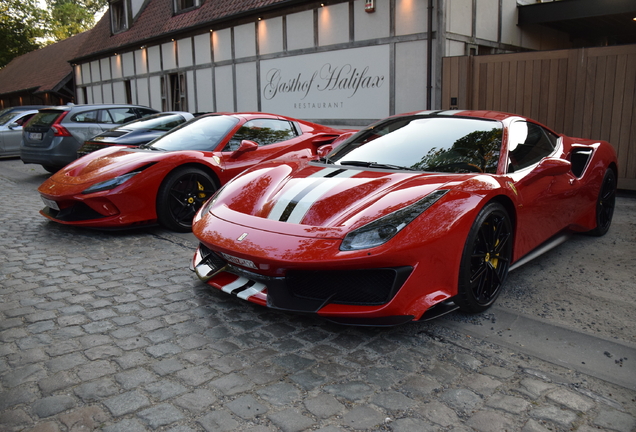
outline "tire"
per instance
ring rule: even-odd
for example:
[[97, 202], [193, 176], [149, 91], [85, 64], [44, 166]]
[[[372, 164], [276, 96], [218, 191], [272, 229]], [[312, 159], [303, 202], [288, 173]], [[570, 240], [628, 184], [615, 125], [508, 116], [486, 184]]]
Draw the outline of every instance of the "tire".
[[499, 295], [507, 277], [512, 255], [513, 235], [511, 219], [505, 209], [500, 203], [489, 203], [482, 209], [475, 220], [467, 238], [463, 251], [460, 267], [458, 286], [458, 293], [454, 301], [462, 311], [472, 313], [483, 312], [493, 304]]
[[157, 216], [160, 224], [166, 228], [178, 232], [189, 232], [192, 228], [192, 219], [202, 205], [217, 189], [215, 181], [206, 173], [199, 169], [191, 167], [182, 167], [170, 172], [165, 178], [158, 191], [156, 205]]
[[586, 233], [589, 235], [596, 236], [602, 236], [606, 234], [609, 229], [611, 224], [615, 206], [616, 192], [616, 176], [614, 172], [611, 168], [608, 168], [604, 175], [603, 179], [597, 200], [596, 211], [596, 228]]
[[61, 168], [56, 166], [46, 165], [42, 165], [43, 168], [48, 172], [52, 174], [53, 174], [60, 170]]

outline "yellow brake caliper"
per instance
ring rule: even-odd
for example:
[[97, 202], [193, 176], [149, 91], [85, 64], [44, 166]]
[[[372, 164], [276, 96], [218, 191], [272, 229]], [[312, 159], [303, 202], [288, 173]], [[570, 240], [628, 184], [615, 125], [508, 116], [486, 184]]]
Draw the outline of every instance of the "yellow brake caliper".
[[205, 192], [203, 192], [204, 190], [204, 186], [199, 182], [197, 182], [198, 186], [199, 193], [198, 194], [198, 198], [203, 199], [207, 196]]

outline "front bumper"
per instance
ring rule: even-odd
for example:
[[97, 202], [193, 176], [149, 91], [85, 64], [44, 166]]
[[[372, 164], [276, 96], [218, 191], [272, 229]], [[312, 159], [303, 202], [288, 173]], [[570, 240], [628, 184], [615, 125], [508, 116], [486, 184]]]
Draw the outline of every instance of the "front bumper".
[[409, 266], [396, 267], [344, 270], [293, 270], [280, 277], [265, 276], [242, 268], [229, 262], [223, 257], [201, 244], [197, 249], [191, 265], [191, 270], [195, 271], [198, 277], [212, 287], [251, 302], [272, 308], [293, 312], [318, 314], [333, 321], [353, 325], [395, 325], [410, 321], [415, 317], [411, 315], [386, 315], [385, 309], [411, 274], [413, 268]]

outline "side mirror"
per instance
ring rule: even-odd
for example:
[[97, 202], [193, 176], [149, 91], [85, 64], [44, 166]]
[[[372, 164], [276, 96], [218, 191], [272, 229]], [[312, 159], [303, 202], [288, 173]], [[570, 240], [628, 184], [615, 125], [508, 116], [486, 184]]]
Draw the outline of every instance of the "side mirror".
[[530, 183], [545, 177], [552, 176], [562, 175], [570, 172], [572, 167], [570, 162], [566, 160], [558, 158], [544, 158], [527, 176], [523, 178], [522, 183]]
[[8, 123], [7, 127], [12, 130], [17, 129], [22, 127], [18, 124], [19, 123], [13, 122], [9, 124]]
[[242, 140], [240, 145], [238, 149], [236, 150], [231, 154], [231, 158], [235, 159], [236, 158], [247, 152], [253, 151], [257, 149], [259, 145], [255, 142], [250, 140]]
[[333, 145], [329, 144], [321, 146], [317, 149], [317, 153], [318, 157], [323, 158], [327, 156], [333, 149]]

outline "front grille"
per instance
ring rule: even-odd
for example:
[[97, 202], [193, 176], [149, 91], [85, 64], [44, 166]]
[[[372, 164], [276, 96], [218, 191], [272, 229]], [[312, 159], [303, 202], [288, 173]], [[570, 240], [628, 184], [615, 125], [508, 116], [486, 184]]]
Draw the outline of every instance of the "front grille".
[[58, 211], [45, 207], [42, 211], [50, 216], [61, 221], [72, 222], [104, 218], [105, 216], [97, 212], [84, 203], [79, 202]]
[[400, 268], [389, 268], [343, 271], [291, 271], [287, 273], [286, 280], [287, 286], [293, 296], [306, 299], [317, 300], [330, 303], [360, 305], [379, 305], [387, 303], [393, 297], [410, 273], [411, 267], [402, 267]]
[[222, 268], [226, 266], [227, 262], [220, 256], [211, 250], [201, 243], [199, 245], [199, 252], [203, 258], [202, 262], [205, 262], [212, 269], [217, 270]]

